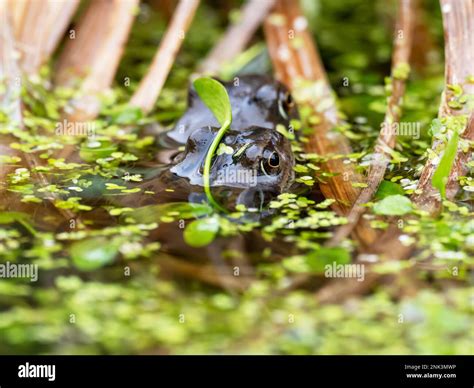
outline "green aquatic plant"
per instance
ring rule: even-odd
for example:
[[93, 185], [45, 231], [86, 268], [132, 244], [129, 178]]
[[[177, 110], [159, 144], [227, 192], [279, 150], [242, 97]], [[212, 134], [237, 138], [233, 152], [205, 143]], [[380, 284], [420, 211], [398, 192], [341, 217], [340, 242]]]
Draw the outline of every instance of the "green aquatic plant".
[[211, 243], [215, 238], [218, 232], [219, 228], [219, 220], [215, 217], [210, 217], [208, 218], [204, 218], [198, 219], [190, 223], [186, 228], [183, 235], [185, 242], [189, 245], [193, 247], [202, 247], [207, 245]]
[[211, 204], [216, 208], [222, 211], [226, 211], [214, 198], [211, 191], [210, 172], [213, 158], [223, 137], [230, 126], [232, 121], [232, 111], [229, 97], [225, 88], [221, 83], [211, 78], [203, 77], [194, 81], [194, 86], [199, 96], [204, 103], [212, 112], [221, 126], [211, 144], [205, 159], [203, 175], [204, 185], [204, 189], [206, 196]]
[[437, 188], [440, 192], [442, 198], [446, 198], [446, 186], [449, 175], [455, 158], [459, 140], [459, 135], [458, 131], [454, 131], [446, 146], [444, 153], [434, 174], [432, 180], [433, 187]]
[[96, 237], [94, 238], [86, 239], [73, 243], [70, 248], [70, 253], [72, 261], [77, 268], [84, 271], [94, 271], [104, 266], [104, 265], [112, 263], [118, 254], [118, 244], [103, 237]]
[[396, 216], [404, 215], [412, 212], [413, 208], [412, 203], [409, 198], [399, 194], [385, 196], [381, 201], [375, 204], [373, 209], [374, 213], [379, 215]]

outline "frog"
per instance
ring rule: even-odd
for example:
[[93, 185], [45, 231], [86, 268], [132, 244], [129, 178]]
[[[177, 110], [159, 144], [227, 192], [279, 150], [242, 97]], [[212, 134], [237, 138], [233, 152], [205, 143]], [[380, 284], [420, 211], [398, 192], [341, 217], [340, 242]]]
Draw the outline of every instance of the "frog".
[[[290, 140], [278, 129], [280, 125], [287, 129], [291, 124], [291, 120], [298, 118], [298, 113], [290, 91], [281, 83], [265, 75], [246, 75], [227, 82], [221, 82], [229, 95], [232, 111], [232, 125], [222, 139], [218, 150], [212, 161], [210, 176], [210, 185], [215, 196], [228, 207], [239, 205], [261, 208], [273, 198], [290, 189], [294, 181], [294, 168], [295, 162]], [[202, 101], [191, 85], [188, 92], [188, 108], [172, 129], [165, 134], [170, 142], [184, 146], [184, 150], [175, 154], [170, 163], [170, 172], [178, 177], [187, 179], [191, 185], [202, 188], [204, 184], [203, 177], [204, 162], [209, 148], [217, 133], [219, 125], [215, 117]]]
[[[290, 93], [284, 85], [268, 76], [258, 75], [239, 76], [238, 81], [222, 82], [229, 95], [233, 117], [230, 129], [226, 132], [212, 161], [210, 173], [210, 185], [213, 196], [223, 208], [232, 211], [240, 205], [261, 210], [261, 214], [266, 214], [263, 210], [272, 199], [282, 193], [290, 190], [295, 180], [294, 171], [295, 159], [293, 154], [291, 141], [277, 127], [281, 125], [287, 128], [291, 125], [291, 120], [298, 118], [297, 110]], [[209, 201], [204, 192], [204, 180], [203, 176], [204, 164], [208, 151], [219, 130], [219, 124], [213, 114], [201, 100], [191, 85], [188, 90], [188, 108], [171, 129], [158, 135], [159, 150], [173, 153], [166, 162], [150, 162], [138, 163], [128, 168], [128, 173], [140, 175], [143, 179], [140, 183], [129, 182], [130, 188], [139, 187], [139, 191], [135, 195], [119, 196], [107, 196], [108, 204], [127, 207], [138, 207], [173, 202], [184, 202], [201, 203]], [[91, 189], [91, 197], [99, 197], [98, 190]], [[121, 181], [117, 179], [108, 181], [120, 185]]]

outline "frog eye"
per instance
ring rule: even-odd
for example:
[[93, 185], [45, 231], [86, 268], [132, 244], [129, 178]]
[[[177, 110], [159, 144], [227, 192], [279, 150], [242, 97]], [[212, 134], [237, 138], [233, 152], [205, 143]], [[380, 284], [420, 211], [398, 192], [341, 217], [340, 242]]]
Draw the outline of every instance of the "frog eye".
[[280, 165], [280, 160], [279, 156], [277, 152], [272, 152], [269, 157], [260, 161], [260, 168], [264, 175], [269, 176], [278, 172], [279, 171], [276, 171]]
[[276, 168], [279, 167], [280, 161], [278, 153], [274, 152], [272, 152], [272, 154], [268, 157], [267, 161], [268, 165], [272, 168]]

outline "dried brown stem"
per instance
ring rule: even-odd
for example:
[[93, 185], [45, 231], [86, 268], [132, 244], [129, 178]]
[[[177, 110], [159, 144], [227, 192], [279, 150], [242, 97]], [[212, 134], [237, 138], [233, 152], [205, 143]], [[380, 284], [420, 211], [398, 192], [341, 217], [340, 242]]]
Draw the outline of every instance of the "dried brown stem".
[[11, 120], [17, 123], [21, 123], [22, 119], [20, 91], [21, 93], [21, 73], [15, 56], [16, 44], [12, 29], [12, 19], [6, 0], [0, 1], [0, 80], [5, 83], [6, 91], [0, 97], [0, 102], [3, 110], [7, 111]]
[[[278, 0], [273, 13], [265, 21], [265, 34], [276, 77], [284, 83], [293, 91], [300, 106], [307, 105], [321, 118], [321, 122], [314, 126], [314, 130], [307, 144], [306, 151], [324, 156], [350, 154], [350, 145], [343, 135], [331, 129], [340, 122], [339, 121], [332, 91], [314, 42], [307, 28], [307, 22], [301, 12], [297, 1], [289, 0]], [[352, 186], [352, 182], [362, 182], [362, 178], [355, 170], [353, 165], [344, 163], [343, 159], [331, 159], [323, 165], [325, 171], [335, 175], [319, 186], [326, 198], [332, 198], [336, 200], [333, 208], [338, 214], [346, 215], [357, 198], [358, 190]], [[321, 86], [322, 92], [316, 97], [298, 101], [298, 91], [301, 81], [309, 81], [317, 83]], [[360, 223], [355, 230], [358, 240], [365, 245], [371, 243], [375, 237], [373, 230], [367, 227], [364, 223]], [[331, 101], [323, 111], [319, 108], [321, 103]]]
[[145, 112], [149, 112], [153, 107], [159, 95], [168, 75], [172, 65], [185, 37], [199, 4], [199, 0], [180, 0], [180, 1], [173, 15], [171, 22], [155, 55], [152, 63], [147, 73], [140, 83], [138, 88], [135, 92], [130, 101], [131, 105], [139, 107]]
[[[5, 1], [1, 1], [0, 4], [0, 45], [0, 77], [5, 83], [6, 92], [0, 99], [2, 106], [9, 112], [10, 120], [18, 125], [20, 130], [24, 130], [21, 97], [21, 76], [20, 65], [15, 54], [17, 51], [17, 43], [14, 38], [12, 26], [11, 22], [13, 18], [10, 15], [10, 4]], [[23, 156], [25, 161], [34, 177], [39, 181], [42, 186], [48, 185], [48, 181], [44, 175], [40, 172], [36, 171], [39, 164], [40, 164], [35, 154], [29, 153], [24, 153]], [[70, 219], [75, 216], [69, 209], [57, 209], [65, 218]], [[2, 166], [0, 178], [3, 182], [10, 170]], [[25, 61], [22, 65], [27, 66], [29, 72], [34, 73], [38, 70]], [[2, 152], [14, 154], [9, 146], [2, 146]], [[50, 201], [54, 202], [58, 198], [55, 194], [51, 193]], [[35, 56], [33, 59], [38, 67], [42, 62]], [[49, 2], [43, 3], [45, 8], [49, 7]], [[13, 138], [9, 137], [5, 140], [12, 142]]]
[[20, 66], [23, 72], [27, 74], [31, 74], [36, 73], [39, 69], [50, 57], [58, 44], [70, 22], [75, 11], [79, 3], [79, 0], [60, 1], [48, 0], [37, 1], [33, 0], [7, 0], [12, 11], [14, 32], [17, 43], [17, 49], [20, 55]]
[[[441, 0], [445, 38], [445, 84], [462, 84], [465, 92], [473, 94], [473, 86], [466, 83], [466, 77], [472, 73], [472, 64], [474, 60], [474, 4], [472, 0]], [[424, 167], [417, 188], [422, 190], [421, 194], [413, 195], [412, 199], [418, 207], [433, 214], [437, 212], [440, 206], [440, 196], [437, 189], [432, 187], [431, 180], [437, 166], [429, 160]], [[399, 240], [401, 233], [399, 229], [393, 226], [378, 240], [377, 245], [373, 247], [375, 252], [396, 260], [407, 258], [413, 249], [413, 245], [405, 246]], [[470, 152], [465, 153], [459, 148], [455, 159], [455, 163], [448, 178], [446, 194], [448, 199], [453, 200], [459, 188], [457, 177], [464, 174], [466, 167], [465, 160], [470, 157]], [[439, 117], [450, 115], [469, 114], [466, 110], [454, 110], [449, 107], [449, 93], [446, 85], [439, 111]], [[474, 136], [473, 114], [471, 114], [468, 124], [461, 137], [467, 140], [472, 140]], [[432, 150], [438, 150], [442, 143], [434, 140]]]
[[213, 74], [217, 74], [221, 66], [235, 58], [245, 48], [257, 29], [261, 24], [268, 13], [274, 5], [275, 0], [248, 0], [242, 9], [239, 21], [229, 27], [224, 35], [214, 47], [199, 67], [198, 71], [202, 73]]
[[[5, 93], [0, 95], [0, 105], [3, 111], [7, 113], [10, 121], [21, 125], [22, 121], [21, 100], [21, 75], [18, 64], [13, 54], [15, 51], [15, 41], [12, 29], [11, 17], [6, 1], [2, 0], [0, 3], [0, 82], [3, 82], [5, 87]], [[0, 145], [0, 150], [2, 155], [19, 156], [19, 152], [10, 148], [8, 144], [14, 140], [10, 137], [2, 136], [2, 141]], [[11, 172], [12, 168], [4, 165], [0, 165], [0, 182], [4, 183], [7, 174]]]
[[412, 48], [410, 55], [410, 63], [417, 71], [417, 72], [422, 74], [426, 72], [427, 66], [431, 63], [430, 56], [435, 48], [435, 43], [433, 34], [430, 28], [430, 17], [424, 5], [428, 6], [428, 2], [425, 0], [414, 1], [414, 26]]
[[365, 211], [367, 209], [363, 205], [370, 201], [373, 197], [384, 177], [386, 169], [390, 160], [390, 152], [395, 147], [396, 141], [396, 129], [395, 124], [400, 121], [402, 100], [405, 92], [405, 78], [398, 78], [394, 77], [393, 71], [400, 66], [409, 64], [414, 26], [414, 0], [399, 0], [399, 8], [396, 26], [392, 59], [392, 91], [387, 101], [387, 109], [381, 129], [375, 145], [375, 149], [369, 169], [366, 182], [367, 186], [361, 191], [350, 212], [347, 216], [348, 223], [340, 227], [329, 241], [327, 245], [336, 246], [350, 234]]
[[[473, 74], [474, 52], [474, 2], [470, 0], [440, 0], [443, 17], [443, 22], [445, 41], [445, 87], [439, 111], [439, 117], [453, 115], [470, 114], [466, 106], [462, 109], [451, 109], [448, 104], [451, 97], [447, 85], [458, 84], [463, 86], [465, 94], [474, 94], [474, 86], [466, 81], [467, 77]], [[418, 207], [431, 213], [439, 212], [441, 200], [438, 190], [432, 186], [431, 181], [438, 165], [431, 160], [428, 160], [421, 174], [417, 189], [421, 194], [414, 195], [413, 200]], [[435, 140], [431, 148], [438, 154], [443, 145], [443, 141]], [[457, 170], [453, 170], [449, 179], [452, 183]], [[449, 194], [453, 198], [456, 190], [451, 189]], [[458, 149], [458, 160], [460, 151]]]
[[[265, 22], [265, 34], [276, 77], [286, 84], [293, 92], [300, 107], [305, 105], [310, 107], [314, 113], [320, 117], [320, 123], [314, 126], [312, 134], [306, 147], [306, 151], [324, 156], [341, 155], [349, 154], [351, 150], [347, 139], [341, 134], [332, 130], [334, 126], [340, 124], [332, 90], [315, 44], [307, 28], [307, 21], [301, 13], [297, 1], [287, 0], [278, 0], [273, 14], [269, 16]], [[331, 159], [322, 166], [328, 172], [336, 175], [329, 179], [326, 183], [320, 184], [320, 189], [326, 198], [336, 199], [333, 209], [339, 214], [346, 216], [358, 195], [358, 190], [352, 186], [352, 182], [362, 182], [362, 178], [355, 170], [353, 165], [344, 163], [343, 159]], [[375, 233], [365, 222], [361, 222], [355, 229], [354, 234], [357, 240], [364, 246], [370, 245], [375, 237]], [[309, 81], [318, 85], [321, 90], [317, 95], [304, 100], [299, 99], [298, 91], [301, 81]], [[321, 296], [316, 297], [322, 302], [326, 301], [324, 294], [335, 287], [340, 288], [340, 282], [331, 282], [330, 286], [323, 287], [320, 291]], [[295, 278], [286, 290], [290, 290], [294, 287], [307, 282], [311, 277], [303, 275]], [[321, 102], [326, 102], [324, 111], [319, 108]], [[290, 36], [294, 37], [298, 44], [294, 44]], [[363, 286], [369, 285], [367, 280]]]
[[54, 81], [56, 85], [65, 86], [72, 86], [79, 78], [81, 82], [81, 97], [73, 102], [74, 111], [66, 118], [71, 121], [85, 121], [95, 118], [100, 109], [99, 95], [109, 88], [112, 82], [135, 16], [139, 0], [96, 0], [91, 3], [79, 21], [76, 30], [72, 31], [57, 64]]
[[[74, 122], [83, 122], [94, 119], [100, 111], [100, 95], [111, 86], [134, 19], [139, 0], [96, 0], [90, 4], [81, 17], [75, 29], [69, 34], [67, 43], [58, 60], [54, 81], [56, 86], [74, 87], [76, 83], [80, 82], [80, 96], [70, 102], [72, 109], [64, 114], [63, 120]], [[68, 160], [75, 151], [75, 146], [65, 145], [63, 149], [56, 156]]]

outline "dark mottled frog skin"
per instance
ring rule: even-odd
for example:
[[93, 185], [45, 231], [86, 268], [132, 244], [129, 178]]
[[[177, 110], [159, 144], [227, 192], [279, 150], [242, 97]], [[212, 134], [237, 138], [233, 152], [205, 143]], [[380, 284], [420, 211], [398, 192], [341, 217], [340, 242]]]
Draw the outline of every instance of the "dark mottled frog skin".
[[[225, 144], [225, 151], [214, 157], [211, 169], [211, 186], [216, 197], [229, 206], [241, 203], [247, 206], [259, 206], [289, 188], [294, 178], [294, 159], [289, 140], [276, 131], [276, 125], [281, 124], [288, 128], [291, 119], [297, 117], [297, 112], [288, 90], [280, 83], [268, 77], [259, 75], [238, 77], [238, 82], [223, 82], [229, 95], [232, 108], [233, 118], [231, 127], [221, 142], [221, 149]], [[188, 109], [167, 136], [178, 144], [185, 144], [185, 150], [174, 157], [170, 171], [177, 176], [188, 179], [191, 185], [203, 186], [203, 168], [208, 149], [217, 132], [219, 124], [211, 112], [202, 102], [192, 87], [188, 96]]]

